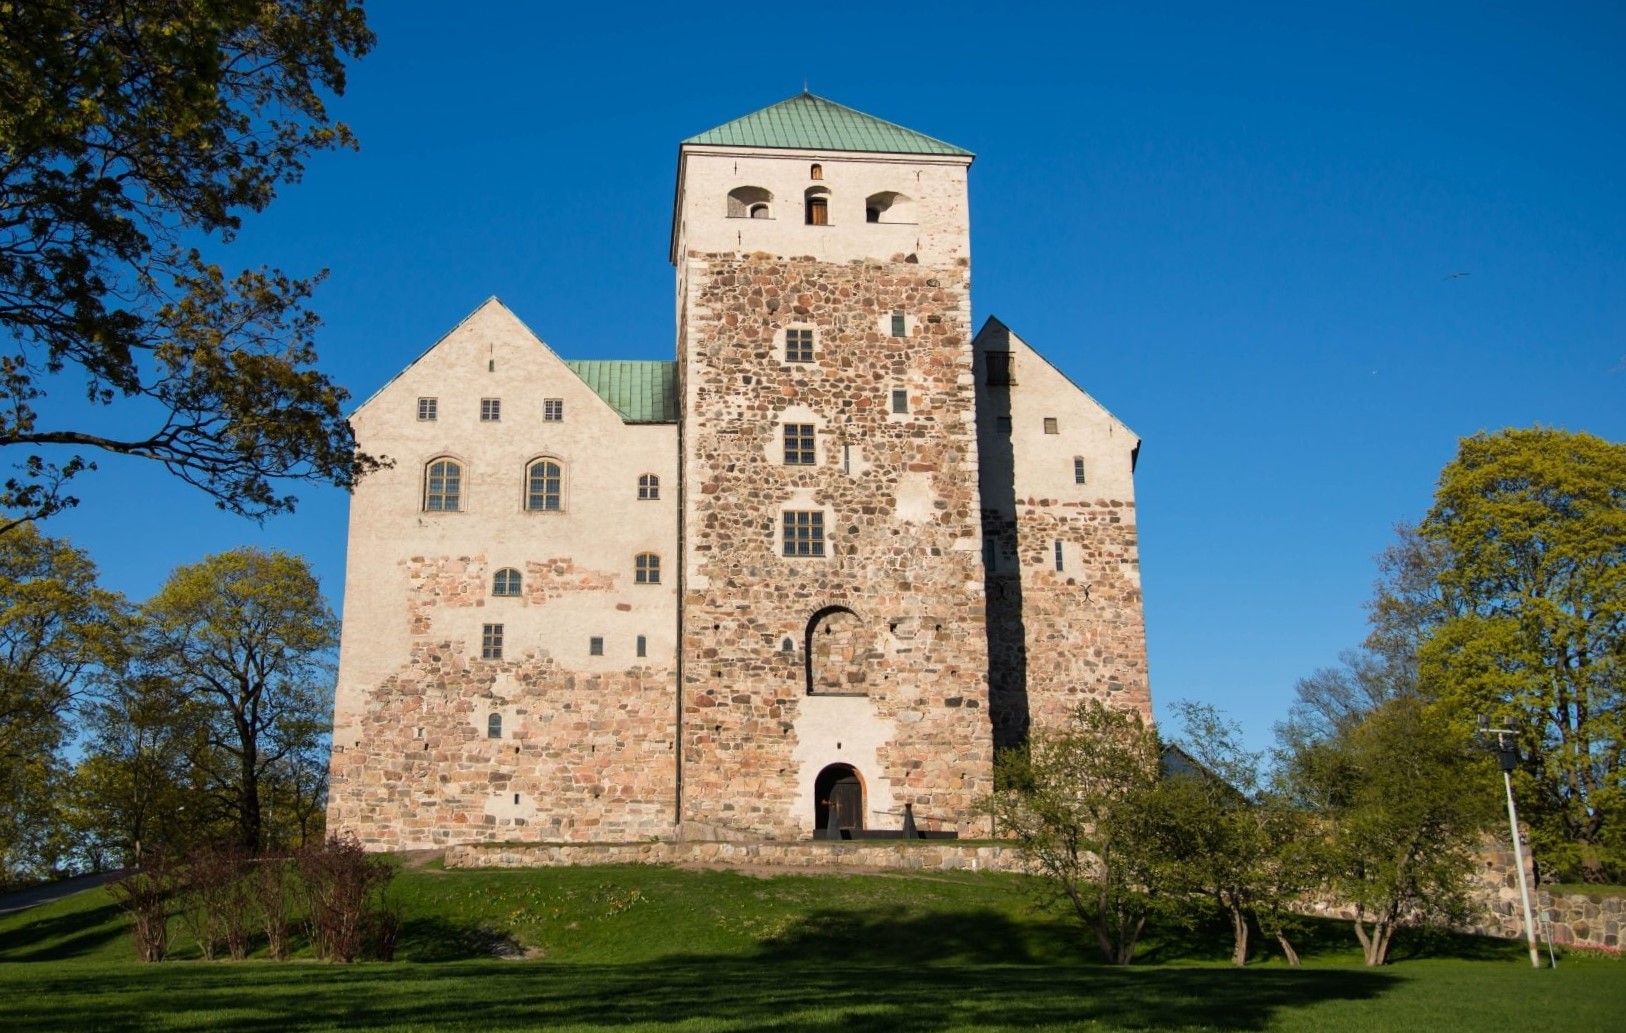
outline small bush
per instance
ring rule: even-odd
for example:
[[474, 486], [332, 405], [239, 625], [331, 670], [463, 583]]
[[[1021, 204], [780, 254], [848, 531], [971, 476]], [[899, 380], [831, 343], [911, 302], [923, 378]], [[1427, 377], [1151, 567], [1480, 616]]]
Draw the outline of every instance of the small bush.
[[253, 886], [256, 897], [257, 910], [267, 942], [267, 954], [273, 960], [281, 961], [289, 959], [291, 952], [290, 935], [292, 923], [290, 916], [291, 906], [290, 868], [294, 865], [291, 858], [279, 855], [263, 857], [256, 862]]
[[[308, 908], [307, 919], [312, 946], [318, 958], [345, 963], [356, 961], [370, 938], [377, 944], [377, 936], [370, 936], [381, 912], [386, 912], [382, 894], [395, 873], [394, 864], [385, 858], [367, 855], [356, 838], [335, 836], [320, 844], [307, 847], [295, 855]], [[391, 953], [397, 933], [390, 933]]]
[[144, 962], [159, 962], [167, 956], [169, 945], [168, 929], [170, 904], [180, 882], [179, 873], [169, 859], [161, 852], [150, 852], [145, 856], [142, 868], [110, 884], [108, 890], [130, 918], [132, 935], [138, 959]]

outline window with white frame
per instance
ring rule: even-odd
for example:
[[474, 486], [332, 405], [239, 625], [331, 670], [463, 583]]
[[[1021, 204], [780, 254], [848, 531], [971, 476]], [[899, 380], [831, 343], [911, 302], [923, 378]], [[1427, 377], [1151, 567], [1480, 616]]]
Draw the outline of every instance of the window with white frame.
[[503, 655], [503, 644], [504, 626], [500, 624], [483, 624], [482, 629], [481, 652], [482, 659], [491, 660], [501, 659]]
[[785, 357], [788, 363], [810, 363], [814, 361], [814, 330], [805, 328], [793, 328], [786, 331]]
[[661, 559], [659, 555], [654, 553], [640, 553], [635, 558], [635, 584], [659, 584], [661, 579]]
[[638, 499], [643, 501], [652, 500], [658, 500], [660, 496], [660, 481], [658, 475], [648, 474], [639, 476], [638, 491]]
[[493, 580], [492, 595], [498, 597], [516, 597], [521, 595], [522, 581], [520, 572], [514, 568], [503, 568], [496, 571]]
[[786, 424], [783, 429], [784, 461], [785, 465], [812, 465], [816, 464], [815, 427], [811, 424]]
[[501, 419], [501, 400], [497, 398], [482, 398], [480, 405], [480, 421], [485, 422], [495, 422]]
[[423, 509], [429, 512], [451, 512], [460, 510], [462, 469], [459, 463], [449, 459], [431, 461], [426, 470]]
[[435, 421], [438, 417], [438, 397], [420, 397], [417, 402], [417, 420], [422, 421]]
[[529, 511], [553, 512], [562, 510], [562, 466], [552, 459], [542, 459], [532, 463], [527, 470], [525, 508]]
[[563, 399], [555, 398], [551, 398], [543, 400], [543, 422], [561, 422], [563, 418]]

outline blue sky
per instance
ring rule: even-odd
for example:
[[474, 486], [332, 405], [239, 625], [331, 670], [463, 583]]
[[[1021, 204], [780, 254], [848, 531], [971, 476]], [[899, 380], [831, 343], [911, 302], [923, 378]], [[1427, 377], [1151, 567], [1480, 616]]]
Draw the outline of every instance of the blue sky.
[[[354, 67], [336, 111], [360, 136], [361, 152], [320, 156], [217, 260], [331, 274], [318, 294], [323, 365], [361, 401], [487, 297], [497, 295], [565, 358], [671, 358], [674, 334], [668, 237], [678, 141], [802, 89], [972, 149], [973, 319], [997, 315], [1143, 436], [1137, 489], [1154, 700], [1201, 699], [1227, 710], [1261, 746], [1290, 703], [1294, 681], [1361, 640], [1374, 565], [1396, 521], [1418, 519], [1461, 435], [1540, 422], [1626, 441], [1626, 11], [1620, 4], [943, 4], [763, 9], [682, 5], [435, 4], [398, 0], [371, 5], [378, 49]], [[216, 513], [204, 496], [139, 463], [109, 459], [78, 483], [83, 505], [46, 526], [92, 552], [109, 586], [145, 598], [174, 566], [245, 543], [309, 556], [336, 608], [343, 593], [346, 496], [308, 487], [298, 514], [258, 525]]]

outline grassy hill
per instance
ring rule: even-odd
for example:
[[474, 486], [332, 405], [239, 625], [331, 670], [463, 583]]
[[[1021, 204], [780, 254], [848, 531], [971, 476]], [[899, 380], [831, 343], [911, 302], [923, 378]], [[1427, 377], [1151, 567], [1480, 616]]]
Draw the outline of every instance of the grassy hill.
[[1557, 971], [1532, 972], [1519, 943], [1419, 936], [1400, 945], [1397, 964], [1378, 971], [1361, 969], [1353, 937], [1344, 925], [1318, 925], [1303, 941], [1307, 967], [1297, 971], [1268, 956], [1240, 971], [1224, 963], [1230, 947], [1224, 930], [1172, 930], [1148, 938], [1145, 962], [1127, 970], [1100, 965], [1085, 931], [1064, 914], [1036, 909], [1037, 884], [1020, 877], [990, 874], [780, 875], [765, 879], [733, 872], [624, 867], [533, 870], [443, 871], [431, 867], [403, 871], [393, 889], [407, 922], [397, 962], [334, 966], [306, 960], [202, 963], [178, 928], [176, 961], [138, 965], [112, 898], [100, 889], [0, 919], [0, 985], [8, 1033], [42, 1030], [487, 1030], [491, 1029], [728, 1031], [757, 1029], [916, 1031], [1007, 1029], [1424, 1030], [1467, 1028], [1582, 1031], [1616, 1029], [1626, 1009], [1626, 966], [1616, 958], [1565, 958]]

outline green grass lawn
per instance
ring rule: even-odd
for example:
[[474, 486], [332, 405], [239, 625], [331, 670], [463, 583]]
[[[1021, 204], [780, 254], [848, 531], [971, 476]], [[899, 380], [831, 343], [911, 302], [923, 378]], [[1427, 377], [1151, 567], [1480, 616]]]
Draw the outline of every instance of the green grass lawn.
[[[1521, 943], [1445, 937], [1407, 939], [1387, 969], [1364, 970], [1347, 925], [1318, 925], [1303, 940], [1307, 966], [1295, 971], [1269, 955], [1239, 971], [1224, 963], [1230, 946], [1222, 929], [1148, 938], [1145, 963], [1125, 970], [1104, 966], [1070, 918], [1034, 909], [1034, 885], [1014, 876], [913, 874], [752, 877], [734, 873], [624, 867], [509, 871], [407, 871], [394, 886], [408, 922], [397, 962], [336, 966], [305, 960], [201, 963], [178, 929], [176, 961], [138, 965], [112, 899], [101, 889], [0, 919], [0, 1033], [46, 1030], [491, 1030], [500, 1029], [718, 1031], [757, 1030], [904, 1031], [1037, 1029], [1348, 1030], [1613, 1030], [1626, 1027], [1626, 962], [1596, 957], [1563, 958], [1557, 971], [1531, 971]], [[530, 957], [497, 960], [495, 950]]]

